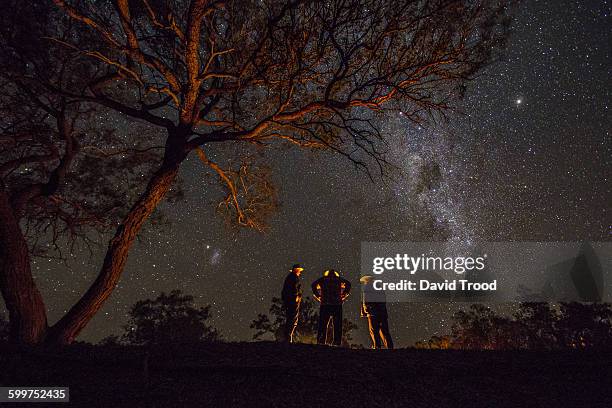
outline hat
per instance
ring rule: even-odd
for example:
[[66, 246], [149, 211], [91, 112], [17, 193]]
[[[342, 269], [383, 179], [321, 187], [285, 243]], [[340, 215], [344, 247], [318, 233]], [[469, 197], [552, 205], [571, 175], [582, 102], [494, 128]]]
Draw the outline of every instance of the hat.
[[291, 271], [295, 270], [296, 269], [304, 270], [303, 266], [302, 265], [298, 263], [299, 264], [294, 264], [291, 269]]
[[370, 275], [365, 275], [360, 278], [360, 283], [366, 285], [364, 284], [368, 284], [374, 277]]

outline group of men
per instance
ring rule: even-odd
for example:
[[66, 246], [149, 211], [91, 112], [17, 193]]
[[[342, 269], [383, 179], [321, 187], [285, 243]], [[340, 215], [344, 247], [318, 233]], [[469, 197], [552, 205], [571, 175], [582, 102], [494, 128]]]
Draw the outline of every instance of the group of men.
[[[328, 268], [323, 275], [312, 283], [311, 287], [314, 299], [320, 303], [317, 336], [317, 344], [326, 344], [326, 337], [329, 324], [333, 324], [333, 339], [331, 343], [336, 346], [340, 346], [342, 341], [342, 308], [343, 304], [351, 292], [351, 283], [342, 277], [339, 272]], [[388, 326], [388, 315], [384, 293], [374, 293], [372, 286], [372, 276], [364, 276], [359, 280], [362, 285], [361, 310], [361, 316], [368, 319], [369, 330], [372, 341], [372, 348], [379, 349], [384, 345], [387, 349], [392, 349], [393, 345]], [[284, 331], [284, 341], [293, 343], [295, 331], [298, 325], [303, 292], [302, 291], [300, 277], [304, 269], [300, 264], [294, 264], [284, 282], [281, 297], [286, 315], [286, 321]]]

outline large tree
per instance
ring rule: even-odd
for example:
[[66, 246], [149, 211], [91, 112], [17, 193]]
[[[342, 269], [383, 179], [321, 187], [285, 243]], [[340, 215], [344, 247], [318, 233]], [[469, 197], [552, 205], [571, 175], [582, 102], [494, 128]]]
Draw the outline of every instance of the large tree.
[[[166, 133], [161, 163], [116, 229], [98, 276], [80, 300], [53, 327], [46, 337], [52, 343], [70, 343], [97, 312], [117, 284], [136, 235], [170, 189], [185, 158], [193, 152], [218, 176], [227, 194], [221, 205], [240, 225], [263, 229], [262, 214], [267, 214], [275, 202], [270, 183], [244, 159], [250, 147], [273, 147], [282, 142], [300, 147], [332, 149], [366, 170], [371, 163], [380, 170], [384, 165], [378, 121], [385, 113], [400, 111], [415, 123], [443, 115], [461, 95], [466, 82], [493, 58], [505, 39], [508, 10], [507, 1], [417, 1], [365, 0], [303, 1], [239, 0], [217, 1], [199, 0], [81, 1], [53, 0], [66, 17], [61, 24], [74, 25], [78, 34], [55, 39], [56, 44], [88, 58], [96, 73], [80, 91], [48, 83], [46, 89], [71, 100], [95, 104]], [[211, 159], [210, 145], [223, 142], [238, 146], [233, 162], [239, 167], [230, 168]], [[36, 288], [13, 281], [14, 289], [28, 294]], [[82, 35], [96, 39], [83, 45]]]
[[[26, 4], [13, 0], [2, 14], [0, 37], [0, 169], [0, 289], [10, 316], [11, 338], [17, 342], [35, 344], [44, 340], [48, 330], [47, 316], [44, 301], [37, 288], [30, 269], [32, 257], [53, 257], [65, 260], [78, 244], [90, 247], [99, 241], [100, 235], [118, 223], [128, 209], [124, 203], [126, 197], [134, 199], [136, 180], [149, 175], [152, 163], [160, 157], [158, 151], [150, 146], [152, 138], [141, 139], [136, 132], [127, 139], [95, 120], [102, 113], [99, 107], [88, 102], [66, 97], [50, 88], [77, 90], [86, 85], [89, 78], [96, 77], [93, 68], [85, 56], [67, 49], [50, 47], [50, 34], [60, 38], [74, 36], [76, 32], [69, 26], [62, 27], [59, 11], [51, 4]], [[80, 40], [89, 44], [95, 39], [84, 37]]]

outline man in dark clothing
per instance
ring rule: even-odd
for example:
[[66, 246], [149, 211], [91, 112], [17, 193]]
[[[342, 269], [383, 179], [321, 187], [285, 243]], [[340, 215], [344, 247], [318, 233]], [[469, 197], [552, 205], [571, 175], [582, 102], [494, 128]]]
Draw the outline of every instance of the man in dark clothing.
[[337, 271], [331, 269], [324, 272], [323, 276], [312, 283], [312, 289], [315, 299], [321, 303], [319, 315], [317, 339], [317, 344], [325, 344], [327, 329], [330, 320], [333, 320], [333, 345], [337, 346], [341, 345], [342, 335], [342, 304], [350, 293], [351, 285], [349, 281], [341, 277]]
[[290, 272], [285, 279], [282, 291], [281, 297], [286, 315], [286, 320], [284, 330], [284, 342], [293, 342], [293, 336], [298, 323], [300, 306], [302, 298], [302, 291], [300, 281], [300, 276], [304, 268], [299, 264], [294, 264]]
[[375, 291], [372, 284], [373, 278], [367, 275], [359, 279], [363, 286], [361, 308], [361, 317], [367, 317], [368, 321], [369, 330], [372, 342], [372, 348], [377, 349], [382, 348], [382, 343], [388, 349], [393, 349], [393, 342], [389, 330], [385, 291]]

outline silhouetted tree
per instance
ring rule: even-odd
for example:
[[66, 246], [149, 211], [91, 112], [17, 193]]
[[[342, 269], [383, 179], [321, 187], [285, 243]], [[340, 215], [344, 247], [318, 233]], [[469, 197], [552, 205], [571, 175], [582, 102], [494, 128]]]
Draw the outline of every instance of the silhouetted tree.
[[[282, 142], [305, 148], [327, 148], [340, 153], [364, 170], [374, 162], [381, 171], [385, 165], [377, 116], [401, 110], [405, 117], [417, 123], [443, 115], [462, 94], [467, 80], [493, 59], [506, 37], [508, 1], [386, 0], [289, 1], [255, 0], [206, 1], [202, 0], [133, 1], [123, 0], [90, 2], [53, 0], [64, 16], [43, 27], [52, 27], [45, 37], [81, 60], [87, 74], [79, 87], [69, 82], [43, 82], [44, 90], [76, 103], [89, 103], [148, 126], [153, 139], [163, 131], [163, 144], [163, 156], [154, 173], [142, 178], [142, 192], [116, 227], [97, 278], [82, 296], [44, 337], [51, 343], [71, 343], [117, 286], [130, 249], [140, 229], [168, 193], [185, 158], [194, 151], [205, 166], [217, 175], [226, 193], [218, 207], [241, 225], [261, 230], [265, 228], [264, 219], [276, 207], [276, 192], [268, 180], [266, 167], [255, 164], [251, 147], [273, 147]], [[40, 303], [33, 311], [26, 302], [11, 302], [11, 319], [18, 318], [23, 327], [36, 326], [35, 334], [21, 336], [22, 341], [37, 343], [46, 324]], [[22, 268], [1, 280], [5, 297], [40, 298], [28, 268]], [[228, 141], [234, 149], [228, 165], [218, 163], [210, 146]], [[26, 29], [41, 22], [34, 19], [23, 22]], [[64, 35], [66, 29], [74, 29], [71, 35]], [[53, 61], [48, 69], [58, 69]]]
[[474, 304], [466, 311], [460, 310], [453, 317], [455, 323], [452, 328], [452, 332], [453, 344], [464, 349], [482, 349], [491, 348], [494, 319], [498, 316], [489, 308], [479, 304]]
[[518, 309], [514, 314], [514, 320], [516, 329], [516, 333], [512, 333], [513, 344], [511, 348], [542, 349], [552, 349], [557, 347], [557, 343], [556, 323], [558, 319], [557, 311], [553, 308], [551, 304], [543, 302], [525, 302], [520, 304]]
[[[285, 313], [283, 309], [281, 298], [273, 297], [271, 305], [269, 309], [269, 314], [258, 314], [257, 319], [253, 320], [249, 328], [257, 330], [253, 336], [253, 340], [261, 340], [265, 335], [270, 334], [279, 342], [283, 337], [283, 330], [285, 322]], [[302, 343], [315, 344], [317, 338], [318, 318], [318, 314], [315, 303], [310, 297], [305, 297], [302, 301], [299, 313], [298, 325], [296, 329], [295, 337], [296, 341]], [[359, 327], [346, 318], [343, 321], [343, 331], [342, 346], [347, 347], [351, 346], [352, 336], [352, 331]], [[327, 328], [331, 330], [331, 326]]]
[[[455, 314], [451, 335], [442, 337], [434, 336], [427, 342], [418, 342], [415, 346], [419, 348], [495, 349], [513, 349], [548, 350], [571, 348], [576, 349], [612, 349], [612, 305], [605, 303], [561, 303], [558, 308], [548, 303], [527, 302], [520, 304], [516, 312], [511, 316], [500, 316], [489, 308], [479, 304], [471, 305], [467, 311], [460, 311]], [[441, 341], [446, 337], [450, 342]]]
[[189, 344], [203, 342], [219, 341], [221, 337], [220, 333], [207, 322], [211, 317], [210, 306], [200, 307], [195, 306], [193, 296], [185, 295], [179, 290], [175, 290], [167, 294], [162, 292], [157, 298], [138, 301], [131, 308], [129, 321], [124, 327], [124, 333], [120, 336], [111, 336], [103, 340], [102, 344], [152, 345], [175, 344]]
[[612, 348], [612, 305], [605, 303], [584, 303], [572, 302], [570, 303], [561, 303], [559, 313], [555, 323], [556, 333], [559, 345], [570, 348]]

